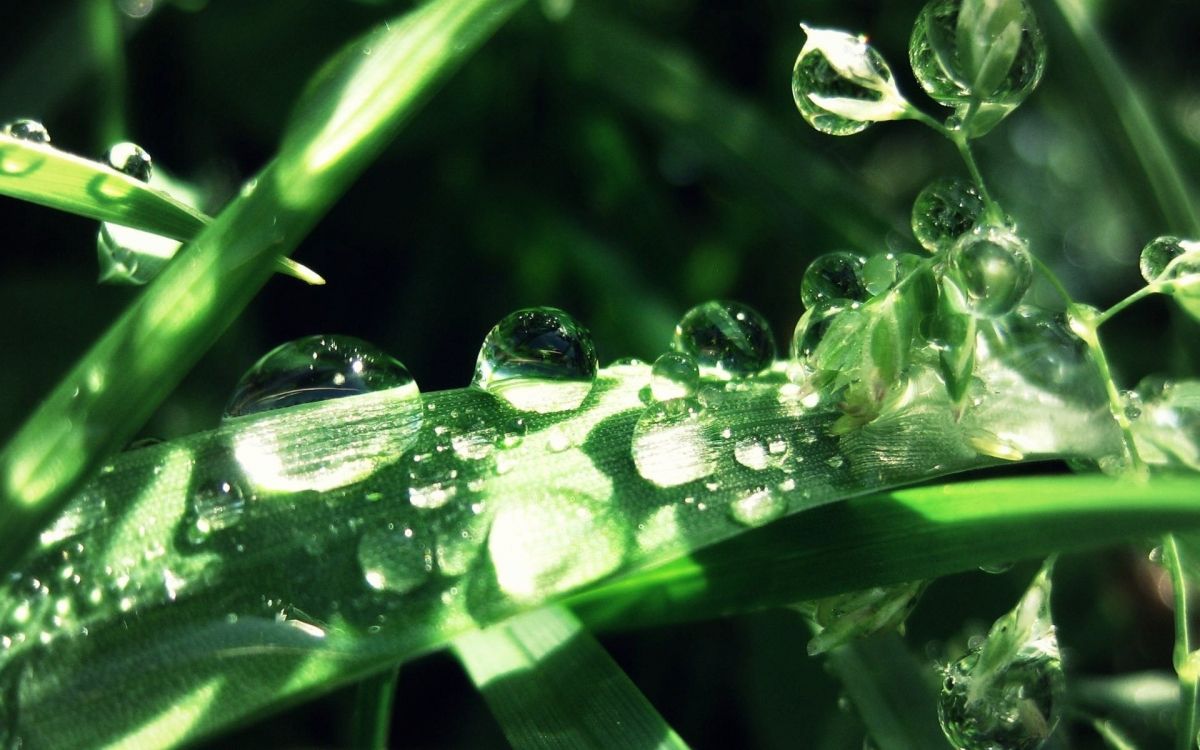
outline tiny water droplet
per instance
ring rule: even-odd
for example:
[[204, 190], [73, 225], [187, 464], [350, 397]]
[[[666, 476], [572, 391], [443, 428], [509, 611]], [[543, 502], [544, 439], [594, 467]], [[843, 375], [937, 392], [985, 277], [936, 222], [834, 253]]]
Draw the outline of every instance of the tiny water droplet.
[[415, 382], [403, 364], [367, 342], [348, 336], [317, 335], [303, 338], [278, 346], [259, 360], [240, 380], [225, 410], [225, 418], [239, 417], [297, 405], [397, 388], [405, 389], [404, 396], [416, 398], [419, 393]]
[[810, 263], [804, 273], [801, 284], [801, 300], [806, 308], [813, 308], [822, 302], [830, 302], [841, 300], [850, 302], [866, 300], [869, 296], [863, 281], [862, 273], [866, 261], [862, 256], [846, 251], [838, 251], [819, 256]]
[[434, 451], [426, 453], [411, 453], [404, 457], [406, 476], [409, 484], [407, 493], [410, 504], [421, 509], [441, 508], [456, 496], [460, 482], [459, 462], [453, 453], [448, 451], [440, 452]]
[[950, 250], [948, 262], [950, 269], [961, 286], [969, 312], [982, 317], [999, 317], [1015, 309], [1034, 279], [1032, 261], [1026, 242], [1009, 229], [1002, 227], [983, 227], [976, 229], [959, 239]]
[[415, 589], [429, 578], [433, 570], [432, 552], [424, 543], [422, 537], [411, 528], [397, 526], [367, 531], [359, 540], [357, 556], [366, 584], [373, 589], [404, 594]]
[[246, 497], [239, 483], [233, 480], [214, 480], [203, 483], [194, 490], [190, 498], [186, 536], [189, 542], [196, 544], [206, 541], [213, 533], [235, 526], [240, 522], [245, 510]]
[[652, 368], [651, 393], [656, 402], [693, 396], [699, 388], [700, 374], [696, 361], [688, 355], [678, 352], [667, 352], [657, 358]]
[[1162, 545], [1156, 545], [1149, 551], [1148, 558], [1149, 562], [1158, 565], [1164, 565], [1164, 549]]
[[695, 399], [687, 398], [660, 402], [651, 405], [641, 414], [635, 425], [632, 438], [632, 456], [637, 470], [643, 478], [660, 487], [669, 487], [687, 483], [710, 475], [716, 468], [716, 454], [703, 417], [703, 406]]
[[776, 353], [775, 341], [767, 321], [754, 309], [741, 303], [729, 301], [710, 301], [696, 306], [687, 312], [676, 326], [673, 344], [674, 351], [690, 356], [697, 364], [703, 376], [725, 380], [747, 376], [760, 372], [770, 364]]
[[143, 182], [149, 182], [152, 175], [152, 159], [149, 153], [136, 144], [129, 142], [120, 142], [112, 146], [107, 152], [105, 158], [106, 163], [115, 170]]
[[1158, 280], [1166, 271], [1171, 262], [1188, 251], [1183, 240], [1174, 236], [1161, 236], [1147, 243], [1141, 252], [1139, 260], [1139, 267], [1141, 274], [1147, 283]]
[[963, 235], [971, 231], [978, 223], [984, 212], [985, 206], [982, 196], [974, 184], [961, 178], [942, 178], [931, 183], [922, 190], [914, 202], [912, 214], [912, 230], [919, 243], [931, 253], [948, 248]]
[[505, 317], [486, 335], [477, 359], [473, 384], [501, 398], [518, 410], [540, 413], [558, 412], [578, 408], [592, 389], [598, 368], [596, 355], [590, 332], [564, 311], [549, 307], [521, 309]]
[[1010, 561], [1003, 561], [1005, 562], [992, 563], [980, 565], [978, 567], [981, 572], [996, 575], [1005, 573], [1012, 569], [1014, 565], [1014, 563]]
[[1123, 410], [1126, 418], [1132, 422], [1138, 419], [1142, 416], [1143, 408], [1143, 403], [1141, 395], [1137, 391], [1131, 390], [1126, 390], [1121, 393], [1121, 399], [1124, 406]]
[[760, 526], [781, 517], [786, 511], [788, 504], [786, 496], [776, 492], [767, 487], [759, 487], [744, 496], [734, 500], [729, 507], [730, 517], [736, 522], [743, 525], [753, 527]]
[[12, 121], [6, 124], [3, 129], [4, 134], [17, 139], [40, 144], [49, 144], [51, 139], [47, 129], [41, 122], [33, 119], [24, 118]]
[[833, 455], [826, 460], [826, 464], [833, 469], [839, 469], [844, 465], [845, 459], [840, 455]]

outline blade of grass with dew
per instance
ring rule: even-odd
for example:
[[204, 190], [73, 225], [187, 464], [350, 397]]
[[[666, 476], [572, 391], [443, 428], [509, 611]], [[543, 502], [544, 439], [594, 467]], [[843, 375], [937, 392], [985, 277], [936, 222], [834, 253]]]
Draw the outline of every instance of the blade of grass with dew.
[[396, 686], [399, 673], [398, 668], [392, 668], [360, 681], [356, 687], [348, 746], [365, 750], [382, 750], [388, 747]]
[[[0, 134], [0, 194], [80, 215], [127, 226], [183, 241], [194, 239], [212, 220], [202, 212], [138, 180], [112, 169], [106, 165], [64, 152], [51, 146], [27, 142]], [[324, 280], [312, 270], [288, 258], [279, 257], [275, 262], [277, 270], [310, 284], [323, 284]]]
[[930, 682], [931, 671], [911, 654], [903, 640], [895, 633], [885, 633], [839, 646], [828, 653], [828, 667], [842, 684], [867, 728], [874, 744], [881, 750], [906, 750], [910, 748], [934, 748], [942, 746], [945, 740], [937, 719], [936, 694]]
[[752, 176], [751, 185], [779, 200], [783, 211], [801, 211], [812, 221], [825, 225], [830, 232], [856, 247], [874, 247], [889, 230], [907, 232], [906, 222], [889, 214], [861, 183], [826, 160], [821, 154], [796, 147], [795, 140], [748, 101], [742, 100], [702, 73], [700, 65], [681, 50], [664, 45], [610, 18], [589, 4], [579, 3], [561, 25], [580, 79], [591, 82], [623, 101], [655, 127], [686, 136], [703, 145], [704, 151], [727, 173], [735, 177]]
[[598, 750], [611, 747], [670, 750], [688, 747], [572, 613], [560, 607], [546, 607], [525, 613], [488, 628], [464, 634], [454, 641], [453, 648], [515, 750]]
[[[829, 431], [842, 412], [832, 403], [805, 408], [779, 372], [708, 393], [703, 418], [659, 429], [641, 395], [651, 376], [648, 364], [605, 369], [581, 408], [567, 414], [525, 414], [519, 429], [505, 401], [475, 387], [420, 395], [411, 386], [231, 419], [214, 431], [124, 453], [107, 466], [40, 535], [35, 549], [0, 586], [0, 694], [8, 695], [6, 727], [28, 745], [170, 744], [209, 735], [231, 724], [377, 672], [470, 631], [627, 573], [681, 558], [786, 512], [816, 521], [802, 541], [801, 587], [781, 591], [772, 570], [796, 561], [796, 538], [757, 546], [705, 577], [693, 575], [693, 592], [723, 597], [716, 580], [731, 582], [747, 607], [830, 594], [905, 577], [922, 578], [981, 563], [1200, 523], [1199, 479], [1121, 490], [1087, 481], [1002, 488], [975, 487], [969, 499], [939, 489], [839, 503], [840, 499], [990, 464], [953, 418], [944, 388], [925, 387], [933, 371], [913, 371], [914, 401], [905, 410], [843, 437]], [[1031, 389], [1025, 403], [1010, 374], [994, 405], [981, 400], [975, 426], [1035, 440], [1040, 455], [1108, 455], [1113, 447], [1106, 412]], [[777, 435], [787, 449], [789, 478], [763, 495], [763, 471], [734, 460], [732, 435]], [[629, 593], [677, 596], [680, 582], [651, 574], [603, 593], [620, 610]], [[413, 469], [418, 457], [437, 456], [438, 484]], [[1091, 503], [1065, 488], [1087, 489]]]
[[[475, 50], [519, 4], [521, 0], [441, 0], [427, 4], [355, 41], [320, 73], [296, 112], [277, 158], [210, 224], [167, 267], [20, 428], [0, 456], [0, 570], [7, 570], [31, 544], [36, 533], [105, 457], [129, 440], [191, 366], [265, 283], [277, 258], [289, 253], [360, 172], [372, 161], [437, 82]], [[109, 187], [115, 200], [142, 194], [130, 191], [130, 180], [107, 175], [96, 188]], [[6, 142], [0, 164], [30, 155]], [[78, 179], [82, 165], [68, 159], [53, 161]]]

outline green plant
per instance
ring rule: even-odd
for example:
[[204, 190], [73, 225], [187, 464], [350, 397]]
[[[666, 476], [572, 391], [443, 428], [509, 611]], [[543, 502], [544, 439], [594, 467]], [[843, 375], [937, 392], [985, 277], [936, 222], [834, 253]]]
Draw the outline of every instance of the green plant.
[[[972, 146], [1017, 107], [1042, 76], [1041, 36], [1024, 1], [930, 3], [917, 22], [910, 53], [921, 86], [956, 114], [943, 125], [904, 100], [882, 57], [857, 36], [809, 27], [792, 86], [801, 113], [821, 131], [850, 135], [879, 120], [918, 119], [952, 141], [972, 179], [937, 181], [917, 197], [912, 230], [927, 253], [828, 254], [811, 261], [798, 288], [806, 309], [783, 360], [765, 318], [741, 303], [705, 302], [680, 317], [670, 352], [600, 368], [588, 330], [557, 308], [525, 308], [505, 318], [485, 337], [472, 388], [419, 393], [407, 369], [361, 341], [317, 337], [274, 351], [245, 377], [220, 428], [114, 455], [392, 136], [434, 83], [516, 10], [509, 0], [433, 1], [355, 38], [309, 82], [273, 160], [212, 220], [123, 172], [30, 140], [27, 124], [0, 139], [0, 192], [190, 241], [10, 440], [1, 456], [0, 566], [9, 572], [0, 605], [0, 724], [5, 742], [30, 746], [165, 745], [207, 736], [280, 706], [357, 682], [352, 740], [376, 746], [386, 740], [397, 664], [451, 646], [515, 746], [682, 745], [682, 741], [588, 632], [769, 607], [791, 607], [788, 639], [823, 655], [881, 748], [940, 745], [932, 677], [896, 638], [878, 634], [903, 623], [928, 581], [950, 573], [1156, 536], [1176, 593], [1179, 747], [1194, 743], [1197, 672], [1187, 608], [1197, 511], [1196, 383], [1154, 381], [1122, 394], [1096, 330], [1129, 304], [1156, 291], [1172, 295], [1194, 315], [1195, 245], [1164, 238], [1143, 252], [1147, 286], [1102, 313], [1075, 302], [986, 186]], [[1145, 700], [1122, 697], [1119, 681], [1094, 680], [1066, 695], [1049, 610], [1049, 565], [968, 656], [948, 651], [940, 709], [949, 736], [965, 747], [1041, 745], [1064, 710], [1116, 747], [1128, 745], [1121, 710], [1151, 713]], [[713, 152], [754, 163], [799, 206], [822, 206], [822, 197], [769, 165], [794, 153], [752, 109], [725, 126], [719, 113], [738, 101], [698, 84], [694, 72], [589, 7], [575, 8], [560, 31], [580, 59], [609, 55], [597, 79], [674, 128], [698, 128]], [[1057, 458], [1126, 476], [1045, 474], [893, 489], [958, 472]], [[875, 245], [883, 234], [857, 194], [828, 180], [840, 206], [823, 217], [843, 240]], [[1185, 216], [1191, 203], [1173, 163], [1143, 159], [1172, 216]], [[359, 396], [272, 408], [272, 399], [325, 388], [358, 388]], [[597, 251], [578, 262], [593, 275], [619, 276], [622, 264]], [[536, 231], [589, 243], [555, 215]], [[1148, 124], [1138, 124], [1139, 155], [1164, 148]], [[1035, 307], [1035, 276], [1062, 299]], [[1087, 16], [1063, 0], [1064, 16], [1086, 32]]]

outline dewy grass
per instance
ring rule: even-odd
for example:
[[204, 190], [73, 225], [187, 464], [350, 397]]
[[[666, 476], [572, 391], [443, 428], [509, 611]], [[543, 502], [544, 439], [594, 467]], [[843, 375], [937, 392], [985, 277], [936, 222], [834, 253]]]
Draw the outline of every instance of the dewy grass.
[[[287, 408], [234, 409], [217, 429], [113, 455], [265, 281], [277, 257], [290, 251], [370, 162], [439, 78], [483, 42], [520, 3], [503, 0], [435, 1], [357, 38], [323, 68], [303, 92], [277, 156], [212, 223], [122, 174], [29, 141], [31, 123], [0, 141], [0, 187], [12, 195], [103, 220], [121, 221], [193, 240], [40, 407], [0, 454], [0, 567], [0, 743], [19, 747], [164, 746], [199, 740], [309, 696], [358, 682], [351, 739], [371, 747], [387, 744], [395, 668], [419, 654], [452, 646], [515, 747], [581, 748], [630, 743], [682, 746], [684, 741], [584, 629], [658, 623], [782, 606], [796, 619], [790, 649], [821, 655], [844, 683], [870, 740], [884, 749], [936, 743], [940, 731], [958, 748], [1039, 747], [1070, 721], [1125, 737], [1105, 716], [1071, 715], [1051, 598], [1051, 563], [989, 613], [996, 623], [968, 649], [946, 648], [936, 696], [929, 669], [886, 632], [903, 627], [930, 578], [1158, 535], [1175, 591], [1180, 749], [1195, 740], [1198, 662], [1187, 615], [1200, 506], [1199, 383], [1183, 380], [1121, 391], [1097, 330], [1148, 290], [1101, 313], [1074, 301], [985, 180], [972, 145], [1007, 119], [1039, 84], [1046, 53], [1037, 20], [1024, 0], [932, 0], [916, 19], [909, 55], [918, 83], [955, 114], [940, 122], [905, 100], [885, 59], [861, 36], [807, 25], [792, 90], [802, 116], [820, 131], [847, 136], [886, 120], [919, 120], [950, 140], [970, 179], [943, 180], [920, 194], [912, 220], [922, 253], [831, 253], [810, 263], [798, 288], [806, 310], [783, 357], [767, 320], [746, 304], [717, 299], [691, 308], [655, 365], [629, 359], [600, 368], [589, 330], [557, 307], [526, 308], [505, 318], [484, 339], [473, 388], [420, 393], [403, 366], [344, 338], [313, 336], [269, 354], [238, 387]], [[648, 94], [619, 76], [599, 75], [604, 85], [686, 132], [694, 114], [736, 101], [707, 91], [665, 54], [619, 58], [646, 71], [655, 85], [685, 88]], [[1200, 274], [1195, 242], [1168, 237], [1155, 243], [1145, 289], [1172, 296], [1194, 313]], [[776, 151], [773, 133], [754, 112], [713, 126], [712, 140], [735, 156]], [[946, 483], [948, 474], [1063, 458], [1091, 473]], [[1034, 306], [1030, 291], [1039, 275], [1058, 293], [1060, 309]], [[776, 169], [767, 181], [804, 193]], [[601, 22], [596, 40], [622, 36]], [[841, 233], [856, 238], [876, 219]]]

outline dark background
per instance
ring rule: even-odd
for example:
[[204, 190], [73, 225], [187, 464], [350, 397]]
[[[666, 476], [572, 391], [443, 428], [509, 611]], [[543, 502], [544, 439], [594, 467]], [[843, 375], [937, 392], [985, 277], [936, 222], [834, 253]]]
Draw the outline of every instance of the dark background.
[[[885, 123], [842, 140], [811, 131], [795, 110], [789, 89], [790, 69], [804, 38], [798, 22], [865, 32], [889, 61], [906, 96], [940, 117], [907, 70], [907, 39], [921, 3], [801, 0], [584, 2], [559, 21], [560, 0], [532, 1], [451, 79], [297, 249], [295, 257], [330, 280], [324, 288], [275, 277], [146, 426], [144, 435], [165, 438], [214, 427], [240, 373], [279, 342], [316, 333], [345, 333], [373, 341], [405, 362], [425, 391], [461, 387], [469, 381], [479, 341], [493, 323], [512, 309], [541, 303], [565, 308], [591, 328], [603, 363], [624, 355], [651, 359], [664, 350], [676, 318], [691, 305], [717, 296], [744, 300], [767, 315], [783, 348], [800, 313], [799, 282], [808, 260], [828, 250], [918, 250], [907, 228], [911, 199], [933, 177], [964, 174], [953, 148], [918, 123]], [[410, 6], [407, 2], [259, 0], [163, 3], [144, 19], [124, 18], [124, 70], [97, 60], [81, 3], [50, 2], [5, 9], [0, 27], [0, 121], [35, 116], [63, 149], [97, 157], [106, 150], [102, 113], [123, 113], [128, 137], [150, 150], [158, 167], [201, 188], [213, 213], [274, 153], [292, 104], [311, 72], [348, 39]], [[979, 143], [979, 156], [994, 193], [1077, 297], [1102, 307], [1138, 288], [1138, 249], [1158, 233], [1189, 233], [1162, 214], [1098, 77], [1050, 2], [1033, 3], [1051, 46], [1046, 77], [1028, 103]], [[838, 685], [802, 650], [809, 634], [796, 616], [779, 612], [608, 637], [605, 643], [675, 728], [696, 747], [861, 747], [854, 713], [837, 709]], [[0, 198], [4, 245], [0, 263], [0, 436], [6, 436], [134, 296], [136, 288], [96, 285], [95, 222]], [[1062, 562], [1056, 605], [1072, 669], [1095, 674], [1169, 666], [1171, 623], [1138, 552], [1116, 551]], [[1200, 4], [1092, 2], [1097, 20], [1158, 122], [1185, 178], [1200, 164], [1200, 67], [1195, 56]], [[448, 657], [430, 657], [402, 671], [393, 740], [405, 746], [490, 746], [504, 741], [480, 701]], [[1023, 565], [1002, 576], [957, 576], [935, 583], [912, 621], [910, 644], [937, 657], [961, 644], [965, 625], [981, 629], [1014, 602], [1036, 566]], [[1130, 386], [1149, 373], [1194, 374], [1196, 325], [1176, 314], [1166, 300], [1151, 300], [1123, 315], [1104, 331], [1121, 380]], [[335, 744], [348, 697], [340, 694], [247, 730], [241, 740], [293, 746]]]

